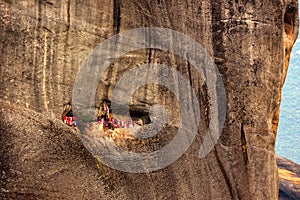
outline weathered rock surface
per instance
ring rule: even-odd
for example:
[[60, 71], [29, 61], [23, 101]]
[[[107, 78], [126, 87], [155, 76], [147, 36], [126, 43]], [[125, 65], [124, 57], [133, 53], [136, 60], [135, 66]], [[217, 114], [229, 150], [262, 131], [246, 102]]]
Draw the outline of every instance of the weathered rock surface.
[[[20, 111], [20, 107], [1, 102], [0, 105], [1, 114], [0, 129], [0, 143], [1, 147], [0, 152], [0, 167], [1, 171], [0, 180], [0, 198], [3, 199], [116, 199], [139, 199], [156, 197], [160, 199], [174, 199], [174, 195], [179, 195], [178, 199], [186, 199], [186, 193], [190, 193], [190, 188], [184, 184], [191, 184], [185, 174], [179, 173], [174, 171], [164, 170], [160, 172], [151, 173], [144, 177], [128, 174], [113, 170], [96, 161], [85, 148], [79, 139], [75, 130], [62, 123], [60, 120], [31, 111], [27, 109]], [[279, 200], [295, 200], [299, 199], [300, 191], [300, 166], [284, 158], [277, 156], [277, 164], [279, 168]], [[160, 181], [168, 181], [168, 188], [165, 188]], [[189, 167], [193, 167], [193, 163], [184, 163]], [[216, 188], [219, 192], [223, 188]], [[190, 196], [190, 199], [194, 198], [196, 196]]]
[[[117, 33], [134, 28], [154, 26], [170, 28], [188, 35], [202, 45], [215, 60], [224, 81], [227, 97], [227, 115], [222, 136], [212, 152], [203, 159], [198, 158], [199, 148], [205, 133], [205, 119], [209, 119], [204, 109], [209, 109], [208, 95], [200, 84], [201, 78], [191, 73], [189, 63], [168, 53], [154, 50], [141, 50], [124, 56], [116, 61], [117, 71], [108, 72], [99, 85], [99, 95], [108, 99], [112, 88], [121, 71], [126, 70], [131, 66], [153, 62], [164, 63], [177, 69], [190, 79], [192, 85], [201, 97], [200, 102], [204, 106], [200, 129], [192, 145], [180, 159], [170, 166], [157, 172], [146, 174], [128, 174], [115, 171], [99, 164], [99, 167], [107, 177], [102, 185], [93, 159], [72, 135], [70, 130], [55, 122], [49, 122], [42, 115], [26, 109], [22, 111], [10, 108], [2, 111], [1, 124], [1, 167], [4, 172], [1, 181], [1, 195], [5, 198], [69, 198], [73, 193], [75, 199], [238, 199], [276, 199], [278, 195], [277, 172], [274, 150], [282, 87], [286, 73], [289, 54], [298, 32], [298, 10], [296, 1], [255, 1], [199, 1], [149, 1], [131, 0], [99, 1], [85, 0], [67, 1], [49, 0], [29, 1], [0, 0], [0, 23], [1, 56], [0, 99], [60, 118], [63, 102], [70, 99], [76, 74], [81, 64], [88, 54], [101, 42]], [[142, 102], [144, 107], [155, 102], [161, 102], [169, 105], [172, 100], [167, 92], [158, 95], [151, 90], [146, 92], [142, 88], [135, 98], [136, 105]], [[178, 106], [169, 106], [171, 113], [177, 113]]]
[[1, 147], [0, 152], [0, 167], [1, 171], [0, 180], [0, 199], [85, 199], [118, 199], [114, 196], [121, 192], [121, 187], [113, 193], [107, 192], [111, 190], [109, 180], [105, 172], [98, 168], [95, 160], [84, 147], [79, 139], [75, 135], [75, 131], [70, 128], [57, 119], [34, 112], [27, 109], [22, 110], [17, 106], [13, 107], [0, 101], [1, 108], [0, 137], [0, 143]]
[[277, 163], [279, 171], [279, 200], [295, 200], [300, 199], [300, 165], [282, 157], [278, 156], [277, 157]]

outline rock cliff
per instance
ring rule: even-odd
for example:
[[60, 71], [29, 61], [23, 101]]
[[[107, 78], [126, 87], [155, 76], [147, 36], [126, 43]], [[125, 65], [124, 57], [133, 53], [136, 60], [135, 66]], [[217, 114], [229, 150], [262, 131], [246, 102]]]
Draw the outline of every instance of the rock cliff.
[[279, 170], [279, 200], [295, 200], [300, 199], [300, 168], [299, 164], [293, 162], [287, 159], [277, 156], [277, 163]]
[[[79, 139], [75, 129], [68, 127], [60, 121], [50, 116], [41, 114], [27, 109], [23, 109], [17, 105], [10, 105], [1, 101], [0, 104], [1, 113], [0, 130], [0, 143], [1, 147], [0, 152], [0, 167], [1, 171], [0, 180], [0, 195], [1, 199], [113, 199], [136, 199], [151, 198], [155, 197], [159, 199], [174, 199], [176, 194], [178, 199], [186, 199], [187, 194], [190, 194], [190, 188], [185, 188], [185, 185], [181, 185], [181, 179], [186, 185], [185, 174], [178, 174], [173, 171], [150, 174], [142, 181], [139, 176], [112, 170], [98, 162], [85, 148]], [[300, 192], [299, 190], [300, 186], [299, 165], [281, 157], [277, 156], [277, 162], [279, 169], [279, 200], [295, 200], [299, 199]], [[168, 187], [161, 185], [154, 187], [156, 180], [162, 181], [163, 180], [168, 181]], [[186, 166], [193, 167], [193, 163], [185, 163]], [[223, 189], [215, 188], [216, 192]], [[215, 191], [209, 190], [208, 195]]]
[[[1, 168], [5, 169], [1, 179], [1, 195], [8, 198], [40, 199], [67, 198], [74, 194], [74, 199], [244, 199], [276, 199], [278, 195], [278, 177], [274, 149], [282, 87], [286, 73], [290, 52], [298, 32], [298, 6], [295, 0], [235, 1], [202, 1], [198, 0], [176, 1], [116, 0], [112, 1], [98, 0], [78, 0], [74, 1], [42, 0], [37, 1], [23, 0], [0, 0], [0, 23], [1, 56], [0, 99], [4, 102], [1, 119], [1, 159]], [[138, 27], [161, 27], [168, 28], [184, 33], [202, 45], [214, 60], [220, 72], [226, 91], [226, 118], [222, 134], [213, 151], [202, 159], [198, 158], [200, 144], [203, 140], [205, 125], [208, 118], [206, 110], [210, 108], [207, 100], [211, 98], [201, 84], [201, 78], [191, 72], [189, 63], [169, 53], [153, 49], [138, 50], [125, 55], [115, 61], [116, 70], [109, 70], [99, 84], [97, 91], [97, 99], [110, 98], [112, 87], [121, 72], [133, 66], [156, 62], [166, 64], [183, 73], [201, 98], [202, 111], [201, 126], [192, 145], [184, 155], [170, 166], [159, 171], [146, 174], [128, 174], [105, 167], [102, 163], [96, 163], [69, 129], [52, 118], [60, 118], [63, 102], [70, 99], [76, 75], [82, 63], [88, 55], [97, 45], [113, 35]], [[176, 124], [177, 104], [170, 106], [173, 101], [168, 91], [161, 90], [159, 96], [153, 88], [141, 88], [133, 98], [138, 115], [143, 115], [148, 112], [147, 107], [156, 102], [164, 103], [174, 118], [172, 123]]]

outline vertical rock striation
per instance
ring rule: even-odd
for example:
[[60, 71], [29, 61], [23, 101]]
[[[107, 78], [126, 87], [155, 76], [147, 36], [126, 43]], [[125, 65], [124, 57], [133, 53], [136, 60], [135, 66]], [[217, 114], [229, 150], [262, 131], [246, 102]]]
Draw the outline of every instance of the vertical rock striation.
[[[206, 111], [209, 107], [209, 98], [202, 80], [193, 73], [193, 66], [172, 54], [153, 49], [139, 50], [123, 56], [114, 62], [114, 70], [108, 70], [99, 83], [97, 98], [109, 98], [114, 84], [123, 72], [139, 64], [158, 63], [170, 65], [187, 77], [199, 96], [201, 105], [203, 105], [199, 131], [192, 145], [182, 157], [170, 166], [159, 171], [147, 174], [129, 174], [110, 169], [100, 164], [104, 168], [113, 186], [109, 192], [123, 191], [117, 199], [270, 199], [276, 199], [278, 195], [277, 169], [274, 150], [281, 95], [281, 89], [285, 79], [290, 52], [298, 32], [298, 6], [296, 0], [281, 0], [221, 1], [213, 0], [207, 1], [197, 0], [177, 1], [159, 0], [155, 1], [137, 0], [78, 0], [74, 1], [44, 0], [0, 0], [0, 46], [1, 52], [0, 99], [5, 101], [43, 113], [50, 113], [60, 118], [63, 102], [70, 99], [75, 78], [81, 64], [91, 51], [101, 42], [114, 35], [134, 28], [145, 27], [160, 27], [169, 28], [183, 33], [200, 43], [213, 58], [222, 76], [227, 96], [227, 107], [226, 119], [222, 134], [214, 150], [202, 159], [198, 158], [200, 144], [202, 144], [208, 117]], [[172, 123], [177, 124], [178, 103], [173, 104], [169, 92], [161, 88], [141, 88], [133, 97], [133, 104], [137, 105], [136, 112], [147, 113], [149, 105], [159, 102], [168, 106]], [[1, 134], [3, 138], [10, 128], [3, 128]], [[62, 178], [73, 175], [62, 172]], [[43, 163], [34, 163], [36, 169]], [[97, 186], [92, 193], [95, 199]], [[110, 198], [101, 192], [103, 198]], [[54, 186], [49, 186], [49, 194]], [[82, 171], [88, 174], [91, 169]]]

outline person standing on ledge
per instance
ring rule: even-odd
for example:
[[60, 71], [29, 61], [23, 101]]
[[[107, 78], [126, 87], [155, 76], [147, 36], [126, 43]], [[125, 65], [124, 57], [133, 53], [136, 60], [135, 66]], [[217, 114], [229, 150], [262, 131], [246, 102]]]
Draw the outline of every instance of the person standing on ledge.
[[73, 115], [71, 102], [69, 101], [63, 105], [64, 109], [63, 107], [62, 120], [63, 122], [71, 126], [76, 126], [76, 119]]

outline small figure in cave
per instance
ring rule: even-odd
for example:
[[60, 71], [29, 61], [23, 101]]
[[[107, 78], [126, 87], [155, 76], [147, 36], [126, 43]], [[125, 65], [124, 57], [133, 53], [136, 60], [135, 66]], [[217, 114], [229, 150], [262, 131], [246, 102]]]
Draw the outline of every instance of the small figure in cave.
[[63, 105], [63, 111], [62, 118], [63, 122], [71, 126], [74, 126], [75, 128], [76, 124], [76, 117], [73, 116], [72, 107], [71, 102], [69, 101]]
[[109, 119], [110, 115], [110, 111], [108, 103], [110, 103], [106, 100], [103, 100], [101, 104], [100, 108], [98, 108], [97, 116], [97, 120], [99, 121], [103, 119], [105, 120], [103, 121], [107, 121]]

